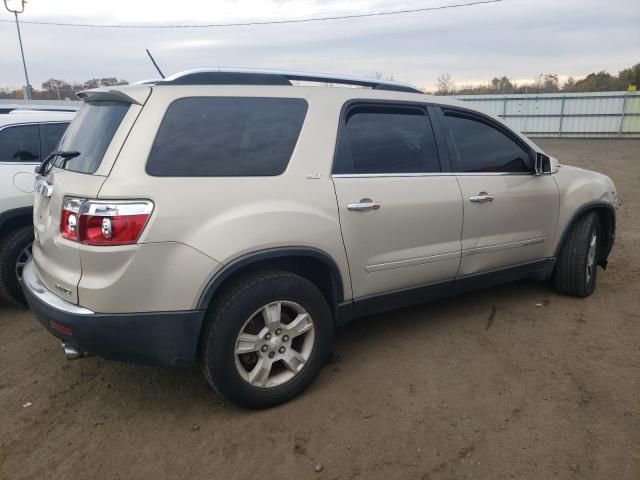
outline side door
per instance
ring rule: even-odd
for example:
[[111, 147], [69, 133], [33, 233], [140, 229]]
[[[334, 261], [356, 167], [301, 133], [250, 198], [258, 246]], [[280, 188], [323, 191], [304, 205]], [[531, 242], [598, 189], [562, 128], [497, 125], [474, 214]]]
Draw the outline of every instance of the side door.
[[464, 218], [461, 241], [462, 254], [459, 277], [543, 260], [548, 244], [554, 237], [557, 224], [559, 205], [559, 192], [554, 179], [549, 175], [535, 175], [534, 168], [535, 153], [525, 142], [503, 125], [486, 116], [460, 109], [442, 108], [441, 117], [451, 154], [452, 162], [462, 194], [464, 207]]
[[344, 243], [349, 264], [354, 300], [369, 299], [369, 307], [361, 307], [367, 302], [356, 302], [364, 311], [391, 308], [393, 301], [386, 295], [383, 300], [380, 294], [394, 292], [397, 303], [412, 303], [411, 291], [427, 300], [428, 291], [417, 287], [448, 288], [458, 269], [460, 258], [460, 233], [462, 222], [462, 198], [455, 176], [442, 171], [434, 130], [425, 106], [382, 102], [373, 104], [354, 102], [343, 108], [332, 175], [337, 201]]

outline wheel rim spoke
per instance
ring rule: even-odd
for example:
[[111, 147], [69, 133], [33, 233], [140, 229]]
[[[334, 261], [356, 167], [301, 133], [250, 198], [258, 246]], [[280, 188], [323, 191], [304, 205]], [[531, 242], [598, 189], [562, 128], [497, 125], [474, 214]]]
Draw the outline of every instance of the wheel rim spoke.
[[298, 315], [291, 323], [286, 326], [287, 331], [288, 331], [291, 338], [297, 337], [305, 333], [314, 327], [311, 318], [309, 314], [305, 312]]
[[238, 337], [236, 344], [235, 353], [238, 355], [254, 352], [259, 349], [258, 342], [258, 336], [242, 332]]
[[29, 244], [22, 250], [18, 256], [15, 268], [16, 275], [19, 281], [22, 281], [22, 272], [26, 264], [32, 257], [32, 244]]
[[301, 353], [294, 350], [290, 349], [288, 353], [282, 360], [285, 365], [292, 373], [297, 374], [304, 366], [306, 362], [306, 359]]
[[272, 365], [272, 363], [269, 359], [261, 357], [258, 361], [254, 368], [248, 374], [250, 383], [257, 386], [264, 387], [268, 381]]
[[262, 315], [266, 326], [269, 327], [273, 326], [280, 322], [281, 316], [281, 309], [282, 305], [281, 302], [276, 302], [265, 306], [262, 311]]
[[587, 254], [586, 277], [588, 283], [590, 281], [596, 267], [595, 262], [596, 264], [597, 242], [597, 233], [594, 231], [591, 236], [589, 243], [589, 246]]

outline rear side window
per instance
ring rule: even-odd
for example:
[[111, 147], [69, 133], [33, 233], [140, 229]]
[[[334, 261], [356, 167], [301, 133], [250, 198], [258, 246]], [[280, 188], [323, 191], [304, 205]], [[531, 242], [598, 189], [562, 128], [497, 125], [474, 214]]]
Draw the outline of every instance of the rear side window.
[[40, 133], [40, 151], [42, 152], [42, 156], [45, 157], [54, 150], [68, 126], [68, 123], [44, 123], [39, 125]]
[[417, 107], [387, 106], [358, 106], [349, 110], [341, 132], [334, 170], [335, 174], [418, 173], [440, 172], [440, 169], [435, 139], [431, 124], [425, 110]]
[[284, 172], [294, 149], [307, 111], [307, 103], [304, 99], [282, 98], [190, 97], [174, 101], [169, 107], [160, 127], [151, 150], [146, 170], [152, 176], [275, 176]]
[[37, 162], [40, 157], [39, 134], [37, 125], [19, 125], [3, 128], [0, 132], [0, 162]]
[[450, 112], [445, 112], [446, 121], [458, 151], [459, 168], [457, 170], [464, 172], [498, 172], [531, 173], [533, 168], [529, 154], [521, 145], [496, 128], [478, 119]]
[[[81, 154], [66, 162], [65, 168], [76, 172], [92, 174], [97, 170], [109, 145], [129, 108], [130, 104], [125, 102], [111, 101], [98, 101], [94, 102], [85, 102], [68, 127], [61, 142], [59, 149], [66, 151], [76, 151]], [[55, 166], [61, 166], [62, 160], [58, 159]]]

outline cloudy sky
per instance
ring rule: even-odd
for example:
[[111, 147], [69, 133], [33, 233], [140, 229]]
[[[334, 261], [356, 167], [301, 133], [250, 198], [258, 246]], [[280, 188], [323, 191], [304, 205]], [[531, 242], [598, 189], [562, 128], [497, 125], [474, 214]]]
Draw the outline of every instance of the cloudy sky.
[[[457, 85], [485, 82], [495, 75], [506, 75], [517, 81], [528, 80], [541, 73], [558, 73], [562, 79], [570, 75], [580, 77], [594, 71], [605, 70], [613, 73], [640, 61], [640, 0], [504, 0], [496, 3], [408, 14], [307, 23], [198, 29], [105, 29], [22, 24], [23, 39], [31, 83], [35, 86], [52, 77], [78, 82], [95, 77], [115, 76], [132, 81], [157, 77], [143, 50], [149, 48], [166, 74], [201, 66], [244, 66], [365, 75], [380, 72], [428, 89], [434, 88], [437, 75], [448, 71]], [[409, 0], [405, 1], [361, 0], [183, 0], [174, 2], [155, 0], [29, 0], [21, 20], [96, 24], [147, 25], [231, 23], [359, 14], [469, 3], [475, 0]], [[18, 86], [24, 83], [14, 22], [0, 22], [0, 86]], [[12, 20], [14, 16], [0, 7], [0, 20]]]

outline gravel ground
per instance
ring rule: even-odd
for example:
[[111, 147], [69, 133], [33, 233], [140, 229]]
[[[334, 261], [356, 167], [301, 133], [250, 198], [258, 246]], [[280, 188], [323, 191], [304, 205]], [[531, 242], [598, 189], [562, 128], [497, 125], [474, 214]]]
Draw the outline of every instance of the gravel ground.
[[424, 479], [539, 479], [554, 478], [638, 480], [640, 472], [640, 140], [539, 140], [540, 145], [565, 163], [592, 168], [610, 175], [616, 182], [622, 202], [619, 212], [618, 240], [606, 272], [600, 271], [599, 286], [594, 296], [584, 300], [559, 296], [546, 284], [526, 281], [361, 320], [339, 331], [332, 360], [306, 394], [291, 403], [266, 411], [244, 411], [222, 402], [208, 387], [197, 371], [179, 371], [109, 362], [94, 358], [67, 363], [58, 344], [24, 309], [0, 305], [0, 479], [86, 478], [107, 479], [213, 478]]

